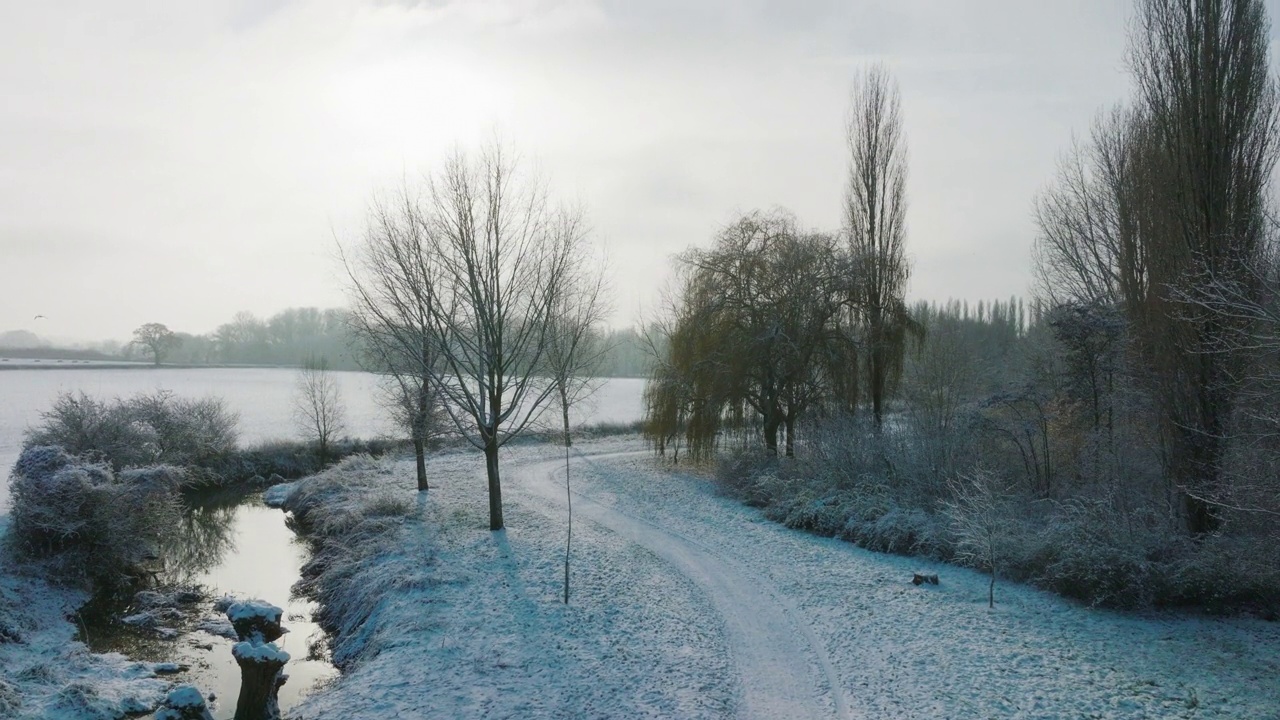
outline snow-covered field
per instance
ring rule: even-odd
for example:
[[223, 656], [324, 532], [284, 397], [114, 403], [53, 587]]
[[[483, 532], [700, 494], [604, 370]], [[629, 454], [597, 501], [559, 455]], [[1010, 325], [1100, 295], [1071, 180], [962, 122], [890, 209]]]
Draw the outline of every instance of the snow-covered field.
[[[446, 454], [431, 461], [437, 485], [372, 561], [398, 573], [394, 588], [378, 597], [357, 658], [337, 684], [308, 698], [294, 712], [299, 718], [438, 717], [1059, 718], [1280, 718], [1280, 625], [1247, 619], [1219, 619], [1173, 614], [1121, 614], [1089, 609], [1027, 587], [1000, 586], [995, 610], [986, 609], [986, 577], [967, 570], [867, 552], [848, 544], [799, 533], [764, 520], [757, 512], [716, 495], [706, 480], [657, 466], [636, 438], [583, 443], [573, 464], [576, 512], [573, 599], [568, 608], [560, 602], [564, 532], [563, 466], [554, 448], [525, 446], [503, 453], [507, 531], [488, 532], [482, 460], [473, 454]], [[402, 462], [392, 472], [398, 493], [412, 494], [412, 466]], [[939, 587], [910, 585], [911, 571], [922, 568], [941, 575]]]

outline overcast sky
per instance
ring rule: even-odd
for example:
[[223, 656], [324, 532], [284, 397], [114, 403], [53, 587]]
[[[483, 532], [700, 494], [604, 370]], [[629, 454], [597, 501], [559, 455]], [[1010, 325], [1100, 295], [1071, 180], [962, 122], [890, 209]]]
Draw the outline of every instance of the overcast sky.
[[473, 145], [497, 129], [537, 163], [557, 196], [582, 203], [613, 264], [618, 324], [628, 324], [668, 275], [671, 254], [709, 238], [738, 211], [785, 205], [812, 228], [837, 228], [845, 171], [843, 124], [851, 79], [868, 63], [884, 61], [900, 82], [910, 154], [908, 251], [914, 267], [910, 296], [929, 299], [1005, 297], [1026, 292], [1029, 279], [1032, 197], [1050, 179], [1056, 157], [1099, 109], [1124, 99], [1129, 85], [1122, 59], [1130, 1], [1034, 2], [1026, 0], [813, 0], [794, 2], [639, 0], [435, 1], [265, 0], [5, 2], [0, 13], [0, 331], [24, 328], [56, 338], [125, 339], [141, 323], [156, 321], [181, 331], [207, 333], [242, 309], [264, 317], [288, 306], [336, 306], [344, 303], [332, 242], [358, 233], [371, 194], [427, 172], [454, 144]]

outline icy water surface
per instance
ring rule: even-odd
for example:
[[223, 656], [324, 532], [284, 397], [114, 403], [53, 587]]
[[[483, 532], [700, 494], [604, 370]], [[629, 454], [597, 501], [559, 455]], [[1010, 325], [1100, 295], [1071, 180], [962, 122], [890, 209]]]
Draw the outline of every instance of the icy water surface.
[[288, 631], [277, 643], [292, 656], [284, 670], [290, 677], [279, 693], [282, 710], [297, 704], [305, 694], [338, 674], [327, 659], [323, 631], [312, 620], [313, 603], [291, 599], [291, 588], [308, 553], [285, 523], [286, 513], [262, 505], [260, 494], [225, 493], [194, 498], [195, 505], [172, 544], [163, 551], [167, 568], [158, 578], [162, 585], [200, 585], [206, 590], [208, 598], [184, 609], [187, 618], [170, 624], [181, 633], [176, 639], [164, 639], [155, 631], [122, 624], [115, 619], [130, 611], [127, 598], [99, 598], [81, 611], [85, 629], [80, 633], [94, 652], [120, 652], [134, 659], [187, 665], [191, 668], [174, 679], [195, 684], [205, 695], [214, 694], [213, 710], [216, 720], [233, 718], [241, 675], [231, 653], [233, 641], [196, 628], [202, 618], [225, 617], [212, 609], [213, 600], [226, 592], [242, 598], [260, 598], [285, 609], [284, 624]]

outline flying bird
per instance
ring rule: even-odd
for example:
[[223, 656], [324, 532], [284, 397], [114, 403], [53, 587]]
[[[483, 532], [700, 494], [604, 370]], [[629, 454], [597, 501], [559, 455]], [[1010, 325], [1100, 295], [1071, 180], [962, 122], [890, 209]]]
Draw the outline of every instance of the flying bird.
[[34, 319], [36, 320], [43, 319], [47, 319], [46, 316], [45, 316], [41, 314], [37, 314]]

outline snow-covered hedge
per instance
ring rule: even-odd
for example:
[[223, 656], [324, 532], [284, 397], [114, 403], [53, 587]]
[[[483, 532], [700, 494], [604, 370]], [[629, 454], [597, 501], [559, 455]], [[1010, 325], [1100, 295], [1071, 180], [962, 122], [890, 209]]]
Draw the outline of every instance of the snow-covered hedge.
[[[1248, 535], [1219, 534], [1193, 540], [1156, 509], [1101, 489], [1051, 499], [1015, 492], [1001, 508], [1002, 574], [1099, 606], [1130, 608], [1158, 605], [1194, 605], [1208, 608], [1253, 607], [1268, 615], [1280, 611], [1280, 555]], [[914, 456], [911, 445], [887, 433], [872, 444], [850, 433], [843, 438], [820, 438], [798, 459], [777, 459], [753, 452], [724, 453], [717, 463], [716, 480], [725, 492], [761, 509], [766, 517], [794, 528], [847, 540], [869, 549], [965, 563], [987, 570], [985, 563], [963, 548], [963, 519], [946, 510], [955, 506], [952, 486], [936, 484]]]
[[114, 472], [109, 465], [88, 462], [53, 446], [30, 446], [22, 452], [11, 476], [12, 522], [8, 540], [17, 554], [30, 558], [50, 558], [60, 570], [94, 580], [119, 581], [147, 554], [154, 551], [160, 535], [177, 526], [181, 517], [177, 492], [184, 478], [184, 470], [165, 465]]

